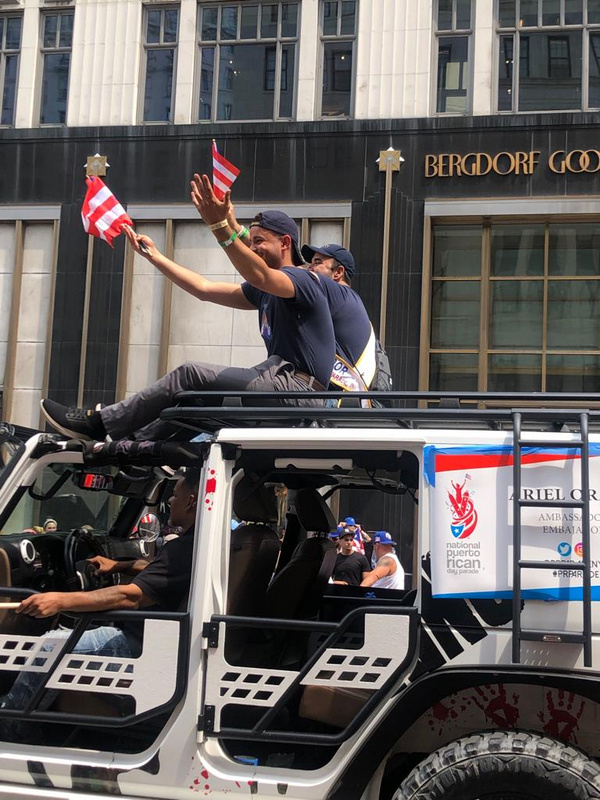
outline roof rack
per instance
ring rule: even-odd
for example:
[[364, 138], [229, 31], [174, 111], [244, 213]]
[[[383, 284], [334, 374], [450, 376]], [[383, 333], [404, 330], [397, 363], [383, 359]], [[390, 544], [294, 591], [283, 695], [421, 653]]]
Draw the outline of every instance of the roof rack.
[[[264, 392], [207, 391], [179, 393], [175, 399], [177, 405], [162, 412], [161, 419], [195, 431], [210, 432], [229, 427], [296, 427], [313, 425], [327, 427], [403, 427], [412, 428], [463, 427], [504, 430], [512, 430], [512, 414], [526, 408], [528, 425], [534, 429], [556, 431], [566, 424], [578, 426], [582, 409], [589, 412], [590, 424], [600, 425], [600, 394], [584, 393], [454, 392], [409, 391], [384, 392]], [[289, 401], [316, 400], [341, 401], [340, 406], [305, 407], [282, 404]], [[374, 407], [359, 407], [362, 400], [372, 400]]]

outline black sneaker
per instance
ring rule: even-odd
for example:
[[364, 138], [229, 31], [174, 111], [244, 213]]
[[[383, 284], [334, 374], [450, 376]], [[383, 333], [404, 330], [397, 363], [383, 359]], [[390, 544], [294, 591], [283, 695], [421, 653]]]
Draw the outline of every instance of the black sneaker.
[[40, 403], [43, 414], [53, 428], [66, 436], [85, 440], [103, 439], [106, 433], [101, 422], [98, 422], [99, 413], [93, 409], [85, 409], [74, 407], [69, 407], [48, 399], [43, 399]]

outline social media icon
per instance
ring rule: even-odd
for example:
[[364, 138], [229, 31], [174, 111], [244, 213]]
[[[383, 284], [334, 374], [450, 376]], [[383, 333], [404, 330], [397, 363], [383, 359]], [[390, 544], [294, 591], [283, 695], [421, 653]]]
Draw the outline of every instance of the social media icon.
[[583, 557], [583, 544], [584, 543], [580, 542], [575, 545], [574, 549], [575, 553], [578, 557]]
[[557, 547], [557, 551], [561, 557], [567, 557], [571, 554], [572, 550], [571, 545], [567, 542], [561, 542]]

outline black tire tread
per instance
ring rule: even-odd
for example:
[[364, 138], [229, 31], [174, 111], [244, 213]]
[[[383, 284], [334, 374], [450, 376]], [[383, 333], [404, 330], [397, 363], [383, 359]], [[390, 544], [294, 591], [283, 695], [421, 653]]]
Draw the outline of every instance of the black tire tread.
[[484, 772], [506, 774], [512, 772], [517, 780], [520, 773], [526, 772], [545, 777], [549, 791], [553, 786], [562, 790], [563, 796], [570, 791], [574, 800], [597, 800], [600, 796], [600, 765], [577, 749], [554, 739], [536, 733], [507, 731], [495, 731], [474, 734], [452, 742], [434, 752], [416, 766], [404, 781], [393, 800], [441, 800], [456, 781], [466, 784], [470, 779], [477, 778]]

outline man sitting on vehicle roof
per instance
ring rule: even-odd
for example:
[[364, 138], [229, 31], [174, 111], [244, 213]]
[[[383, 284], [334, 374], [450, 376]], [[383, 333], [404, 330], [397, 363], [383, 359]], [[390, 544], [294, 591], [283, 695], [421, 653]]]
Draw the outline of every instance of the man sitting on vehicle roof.
[[[327, 387], [333, 366], [335, 351], [334, 330], [326, 297], [318, 277], [299, 267], [303, 262], [298, 246], [297, 224], [286, 214], [279, 211], [265, 211], [256, 216], [250, 225], [250, 249], [238, 241], [247, 232], [233, 230], [229, 214], [231, 206], [228, 192], [223, 202], [216, 198], [207, 176], [196, 176], [193, 182], [192, 198], [204, 220], [211, 228], [235, 267], [246, 280], [243, 284], [215, 282], [168, 259], [160, 253], [151, 238], [126, 230], [131, 246], [177, 285], [202, 300], [206, 300], [231, 308], [258, 311], [260, 331], [267, 348], [268, 359], [252, 368], [229, 367], [188, 361], [142, 391], [123, 401], [98, 410], [71, 408], [47, 399], [42, 400], [42, 411], [53, 427], [69, 437], [102, 440], [107, 434], [113, 439], [127, 438], [160, 439], [172, 429], [157, 421], [162, 410], [172, 405], [176, 394], [185, 390], [294, 391], [322, 390]], [[323, 405], [319, 399], [284, 400], [284, 404], [307, 406]]]
[[[169, 502], [170, 512], [169, 525], [183, 527], [184, 533], [165, 545], [157, 557], [149, 561], [114, 562], [110, 559], [90, 559], [97, 567], [97, 572], [106, 574], [119, 572], [134, 576], [131, 582], [87, 592], [49, 592], [32, 595], [23, 600], [15, 612], [38, 618], [50, 617], [63, 612], [94, 612], [144, 609], [158, 611], [177, 611], [187, 600], [191, 579], [192, 557], [200, 471], [197, 467], [190, 467], [178, 478]], [[120, 628], [103, 626], [84, 632], [71, 652], [104, 656], [132, 657], [131, 641]], [[0, 706], [6, 709], [22, 709], [42, 678], [43, 672], [21, 672]], [[72, 633], [71, 628], [48, 631], [44, 636], [53, 642], [57, 639], [67, 639]], [[3, 721], [2, 728], [5, 736], [9, 735], [13, 725], [20, 726], [21, 722]]]

